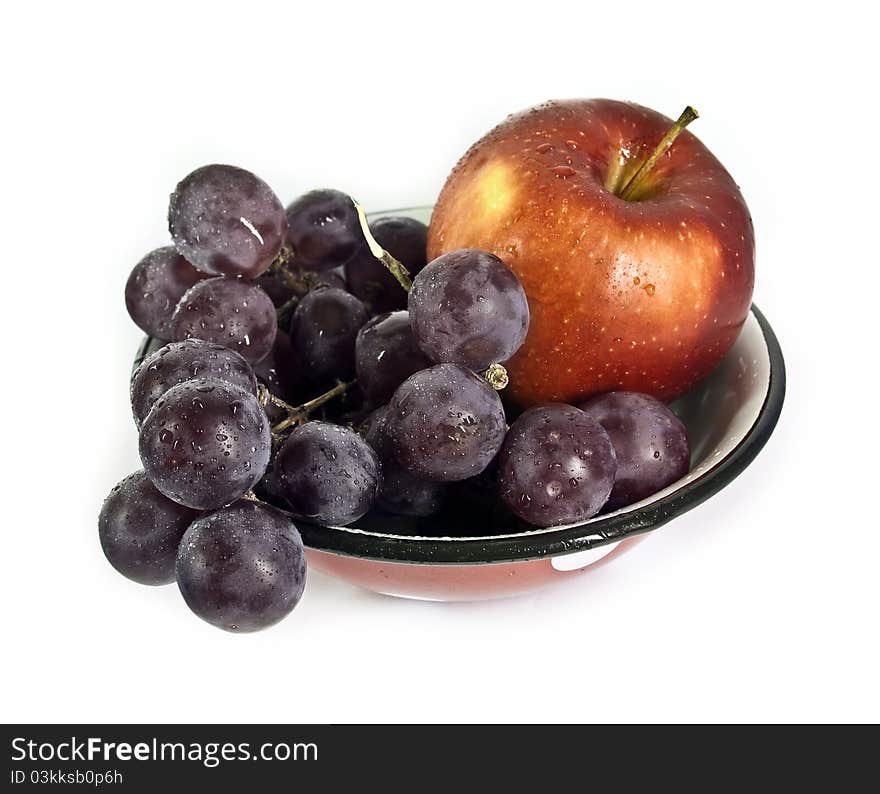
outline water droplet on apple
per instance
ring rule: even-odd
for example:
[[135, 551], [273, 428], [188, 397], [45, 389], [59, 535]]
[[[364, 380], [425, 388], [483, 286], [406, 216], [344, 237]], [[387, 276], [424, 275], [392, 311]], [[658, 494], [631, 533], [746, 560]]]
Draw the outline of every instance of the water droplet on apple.
[[550, 169], [558, 177], [563, 178], [567, 178], [574, 175], [576, 173], [575, 169], [568, 165], [559, 165]]

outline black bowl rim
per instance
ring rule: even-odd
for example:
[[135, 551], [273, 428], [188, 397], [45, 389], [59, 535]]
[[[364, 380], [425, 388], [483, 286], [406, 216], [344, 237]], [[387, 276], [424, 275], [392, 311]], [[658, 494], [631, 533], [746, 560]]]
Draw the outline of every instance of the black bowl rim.
[[[769, 385], [762, 407], [752, 426], [732, 451], [699, 477], [657, 500], [631, 511], [613, 514], [576, 525], [494, 537], [463, 537], [419, 538], [374, 532], [351, 527], [326, 527], [298, 521], [297, 525], [306, 546], [312, 549], [339, 555], [385, 562], [436, 565], [472, 565], [530, 561], [593, 549], [654, 530], [697, 506], [729, 484], [751, 463], [766, 443], [778, 422], [785, 396], [786, 378], [784, 358], [776, 336], [762, 312], [753, 303], [751, 310], [758, 322], [766, 343], [770, 366]], [[148, 337], [142, 344], [135, 361], [135, 367], [141, 362], [151, 341]]]

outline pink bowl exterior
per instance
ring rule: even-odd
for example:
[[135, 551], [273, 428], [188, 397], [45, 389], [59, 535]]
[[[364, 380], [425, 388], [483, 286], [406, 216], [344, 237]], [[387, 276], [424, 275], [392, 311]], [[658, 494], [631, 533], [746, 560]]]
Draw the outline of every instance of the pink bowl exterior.
[[350, 583], [381, 594], [417, 599], [440, 601], [477, 601], [518, 595], [569, 579], [595, 569], [613, 560], [642, 540], [645, 536], [635, 536], [621, 542], [605, 556], [576, 570], [564, 571], [555, 569], [550, 558], [508, 563], [457, 565], [416, 564], [378, 561], [315, 550], [307, 549], [308, 562], [311, 568], [342, 579]]

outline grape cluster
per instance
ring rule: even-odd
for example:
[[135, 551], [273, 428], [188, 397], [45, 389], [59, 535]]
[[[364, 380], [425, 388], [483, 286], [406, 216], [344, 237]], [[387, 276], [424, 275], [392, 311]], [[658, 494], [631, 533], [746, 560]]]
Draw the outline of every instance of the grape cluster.
[[686, 430], [668, 408], [650, 397], [622, 392], [593, 397], [578, 406], [551, 404], [508, 415], [499, 393], [507, 379], [503, 363], [516, 354], [529, 332], [529, 302], [515, 273], [493, 253], [472, 249], [453, 251], [427, 263], [425, 225], [408, 218], [386, 218], [367, 225], [361, 208], [342, 191], [314, 189], [284, 208], [270, 188], [253, 173], [229, 166], [210, 164], [185, 177], [171, 196], [168, 218], [173, 245], [154, 250], [135, 265], [125, 289], [126, 307], [139, 328], [166, 344], [142, 362], [131, 380], [130, 394], [143, 468], [122, 481], [107, 497], [99, 517], [100, 543], [110, 563], [128, 578], [147, 585], [176, 581], [187, 605], [207, 622], [231, 631], [251, 631], [274, 624], [292, 610], [302, 597], [307, 560], [296, 522], [338, 527], [391, 514], [440, 526], [457, 525], [461, 510], [501, 517], [507, 525], [553, 526], [580, 521], [641, 499], [684, 476], [689, 466]]

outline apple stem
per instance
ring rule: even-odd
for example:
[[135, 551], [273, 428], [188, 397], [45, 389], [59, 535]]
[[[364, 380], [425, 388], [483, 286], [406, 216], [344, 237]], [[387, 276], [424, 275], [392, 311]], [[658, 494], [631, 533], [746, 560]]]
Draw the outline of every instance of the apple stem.
[[618, 195], [625, 200], [633, 200], [642, 184], [659, 159], [672, 145], [680, 133], [694, 120], [700, 116], [692, 106], [687, 106], [678, 118], [669, 129], [648, 158], [622, 188]]
[[382, 262], [400, 284], [407, 293], [411, 290], [412, 280], [409, 272], [405, 266], [379, 245], [371, 233], [363, 207], [356, 201], [352, 199], [357, 212], [363, 234], [372, 255]]
[[289, 427], [298, 425], [307, 420], [312, 411], [333, 399], [345, 393], [354, 385], [355, 381], [339, 382], [331, 389], [315, 398], [295, 407], [290, 405], [269, 392], [264, 386], [260, 386], [259, 397], [261, 404], [265, 406], [269, 402], [288, 412], [288, 417], [282, 420], [271, 428], [272, 435], [276, 436]]

